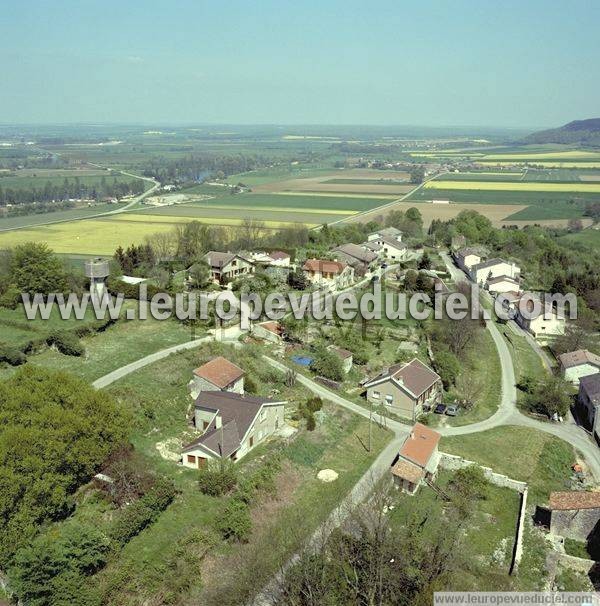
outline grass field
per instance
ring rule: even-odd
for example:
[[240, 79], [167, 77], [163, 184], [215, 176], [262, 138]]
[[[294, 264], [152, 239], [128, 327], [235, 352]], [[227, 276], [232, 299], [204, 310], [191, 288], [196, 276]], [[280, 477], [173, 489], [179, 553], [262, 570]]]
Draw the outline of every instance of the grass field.
[[591, 228], [589, 228], [584, 230], [577, 233], [574, 233], [563, 236], [561, 238], [572, 242], [576, 242], [593, 248], [596, 250], [600, 249], [600, 230]]
[[490, 467], [496, 472], [501, 473], [518, 480], [528, 482], [530, 486], [530, 503], [545, 503], [551, 490], [568, 490], [568, 479], [572, 473], [570, 467], [576, 460], [575, 451], [571, 445], [553, 436], [531, 428], [512, 426], [504, 426], [476, 434], [441, 438], [440, 451], [456, 454]]
[[533, 182], [497, 182], [465, 181], [439, 180], [433, 180], [426, 183], [423, 189], [430, 190], [458, 190], [499, 191], [529, 192], [576, 193], [585, 193], [600, 194], [600, 183], [573, 183], [543, 182], [539, 181]]
[[[100, 186], [103, 180], [106, 184], [119, 183], [129, 183], [138, 179], [131, 176], [123, 175], [119, 173], [111, 174], [107, 171], [101, 174], [89, 175], [81, 175], [79, 171], [71, 171], [70, 175], [64, 174], [68, 171], [60, 171], [60, 174], [54, 175], [47, 173], [35, 176], [31, 175], [21, 176], [12, 176], [0, 178], [0, 186], [4, 189], [43, 189], [48, 182], [54, 186], [62, 186], [65, 180], [71, 183], [78, 179], [81, 184], [87, 186]], [[143, 182], [150, 186], [149, 182], [145, 181]]]

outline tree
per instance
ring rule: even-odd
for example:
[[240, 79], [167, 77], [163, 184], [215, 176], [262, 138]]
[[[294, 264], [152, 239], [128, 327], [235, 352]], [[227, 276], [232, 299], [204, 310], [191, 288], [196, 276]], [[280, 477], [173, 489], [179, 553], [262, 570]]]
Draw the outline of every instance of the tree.
[[290, 287], [295, 290], [304, 290], [308, 287], [308, 282], [306, 277], [304, 273], [300, 267], [297, 267], [294, 271], [289, 273], [287, 281]]
[[421, 165], [416, 165], [410, 169], [410, 182], [413, 184], [419, 184], [423, 182], [425, 175], [425, 168]]
[[461, 369], [461, 365], [457, 357], [452, 352], [447, 349], [441, 349], [435, 353], [435, 369], [440, 376], [445, 389], [449, 389], [451, 385], [455, 382], [456, 378], [459, 374]]
[[342, 362], [339, 356], [332, 351], [321, 345], [315, 347], [314, 358], [310, 366], [311, 370], [319, 375], [332, 380], [339, 381], [343, 380], [344, 374]]
[[44, 242], [28, 242], [14, 247], [11, 261], [10, 270], [11, 282], [24, 292], [32, 294], [39, 293], [45, 295], [52, 293], [66, 292], [67, 286], [67, 277], [65, 267], [62, 262]]
[[204, 261], [199, 261], [190, 267], [189, 272], [189, 283], [192, 288], [197, 289], [205, 288], [209, 284], [211, 273], [208, 264]]
[[246, 542], [252, 529], [252, 524], [247, 503], [233, 497], [228, 503], [223, 512], [217, 521], [217, 528], [221, 533], [225, 539], [242, 542]]
[[557, 376], [547, 375], [538, 382], [531, 393], [527, 394], [525, 400], [525, 404], [529, 410], [547, 415], [550, 419], [555, 414], [565, 417], [570, 407], [570, 399], [568, 395], [568, 385], [563, 379]]
[[431, 268], [431, 260], [428, 253], [426, 252], [425, 251], [419, 260], [417, 266], [419, 270], [423, 269], [426, 270], [430, 270]]
[[468, 410], [472, 408], [483, 393], [485, 388], [484, 382], [477, 377], [471, 369], [466, 369], [456, 378], [456, 390], [464, 408]]

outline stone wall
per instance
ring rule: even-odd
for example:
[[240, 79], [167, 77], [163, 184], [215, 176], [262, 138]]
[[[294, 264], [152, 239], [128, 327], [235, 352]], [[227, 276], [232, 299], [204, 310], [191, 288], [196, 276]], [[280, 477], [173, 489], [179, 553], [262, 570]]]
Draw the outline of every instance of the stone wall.
[[483, 466], [477, 463], [452, 454], [440, 452], [440, 466], [445, 469], [452, 470], [456, 470], [474, 465], [476, 465], [482, 469], [487, 480], [493, 484], [502, 487], [506, 487], [522, 493], [527, 489], [527, 483], [516, 480], [502, 474], [494, 472], [491, 468]]

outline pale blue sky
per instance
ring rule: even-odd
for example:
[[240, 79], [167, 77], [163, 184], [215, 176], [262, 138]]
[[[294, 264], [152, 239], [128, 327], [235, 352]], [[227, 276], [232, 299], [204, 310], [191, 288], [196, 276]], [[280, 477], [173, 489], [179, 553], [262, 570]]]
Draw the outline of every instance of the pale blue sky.
[[521, 126], [558, 125], [573, 119], [600, 116], [600, 3], [596, 0], [457, 1], [318, 1], [126, 0], [34, 0], [3, 3], [0, 15], [0, 122], [76, 122], [374, 124]]

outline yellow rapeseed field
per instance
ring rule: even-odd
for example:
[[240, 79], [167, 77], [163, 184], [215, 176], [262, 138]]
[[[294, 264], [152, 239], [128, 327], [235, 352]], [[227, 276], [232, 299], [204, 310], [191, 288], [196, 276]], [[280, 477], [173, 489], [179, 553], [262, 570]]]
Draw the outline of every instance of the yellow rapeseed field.
[[477, 160], [477, 163], [486, 166], [511, 166], [518, 165], [533, 164], [547, 168], [600, 168], [600, 162], [588, 162], [566, 161], [563, 162], [559, 161], [531, 161], [527, 162], [523, 161], [483, 161]]
[[469, 190], [504, 191], [525, 191], [548, 192], [568, 192], [591, 193], [600, 193], [600, 183], [568, 183], [546, 182], [506, 182], [500, 181], [496, 182], [482, 181], [442, 181], [429, 181], [424, 187], [428, 189]]
[[533, 161], [536, 160], [565, 160], [588, 159], [596, 159], [600, 160], [600, 153], [592, 151], [570, 150], [569, 151], [534, 153], [521, 153], [495, 154], [485, 155], [483, 159], [486, 160], [525, 160], [529, 159]]

